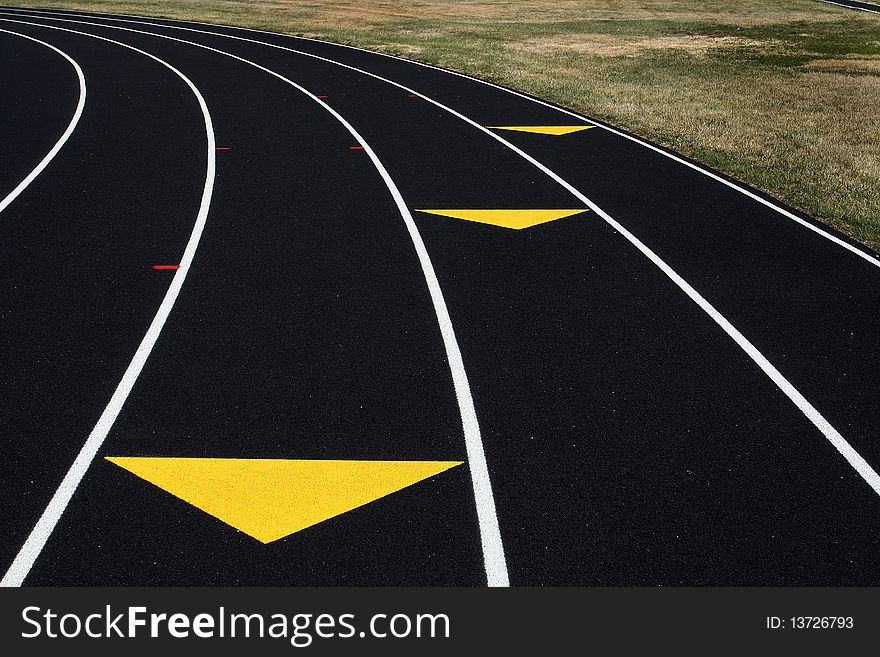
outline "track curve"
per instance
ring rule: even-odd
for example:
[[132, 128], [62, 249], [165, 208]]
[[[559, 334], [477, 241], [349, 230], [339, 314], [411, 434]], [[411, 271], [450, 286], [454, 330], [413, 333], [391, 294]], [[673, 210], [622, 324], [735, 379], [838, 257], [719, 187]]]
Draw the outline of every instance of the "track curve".
[[[198, 46], [250, 61], [328, 99], [318, 101], [347, 122], [373, 164], [382, 160], [398, 191], [397, 209], [422, 236], [457, 335], [485, 445], [486, 475], [494, 481], [499, 531], [513, 584], [865, 584], [880, 578], [870, 519], [878, 510], [877, 409], [870, 401], [877, 387], [877, 256], [808, 217], [610, 127], [559, 137], [499, 130], [490, 126], [554, 125], [560, 108], [447, 72], [335, 45], [300, 40], [294, 50], [279, 34], [244, 39], [235, 27], [204, 30], [174, 21], [141, 20], [138, 30], [168, 37], [183, 29]], [[218, 312], [186, 300], [187, 313], [140, 394], [108, 440], [142, 453], [167, 452], [171, 446], [139, 442], [137, 434], [186, 427], [188, 452], [238, 455], [241, 432], [297, 434], [296, 445], [261, 438], [243, 452], [263, 457], [287, 454], [315, 458], [354, 452], [367, 456], [454, 455], [462, 427], [448, 422], [454, 384], [442, 372], [455, 355], [436, 347], [436, 321], [426, 317], [418, 262], [400, 252], [402, 236], [374, 217], [379, 235], [367, 235], [350, 208], [339, 215], [341, 232], [328, 237], [318, 225], [302, 224], [297, 257], [307, 259], [326, 242], [361, 255], [305, 288], [309, 274], [284, 272], [284, 258], [273, 249], [247, 247], [247, 252], [299, 291], [294, 305], [264, 290], [262, 304], [312, 337], [278, 352], [268, 327], [251, 324], [249, 332], [207, 318]], [[444, 475], [422, 491], [387, 499], [261, 550], [229, 539], [216, 525], [187, 518], [187, 527], [226, 546], [201, 567], [189, 536], [163, 534], [134, 549], [127, 534], [90, 513], [88, 500], [122, 485], [109, 465], [89, 476], [29, 582], [381, 583], [494, 583], [488, 568], [474, 570], [482, 521], [466, 505], [460, 475]], [[376, 184], [317, 142], [295, 160], [304, 199], [341, 190], [361, 208]], [[209, 381], [238, 376], [249, 358], [262, 363], [261, 351], [281, 356], [260, 366], [244, 389], [216, 386], [200, 399], [178, 400], [155, 384], [172, 376], [188, 391], [213, 360], [205, 343], [180, 357], [199, 325], [211, 325], [210, 339], [238, 345], [239, 358], [214, 369]], [[414, 208], [570, 208], [573, 197], [592, 211], [518, 232], [417, 213]], [[257, 169], [272, 186], [229, 180], [228, 203], [244, 208], [272, 189], [274, 218], [291, 202], [273, 159], [276, 146], [237, 168], [242, 181]], [[290, 388], [289, 372], [320, 361], [360, 404], [364, 417], [318, 378], [307, 374], [298, 388], [329, 421], [263, 405], [256, 389], [279, 401]], [[340, 310], [345, 326], [327, 324], [322, 312], [306, 319], [299, 308], [356, 286], [351, 267], [371, 272], [360, 292], [376, 308], [350, 303]], [[118, 546], [87, 572], [77, 571], [71, 542], [91, 552], [91, 537], [104, 535]], [[326, 358], [328, 329], [342, 343], [370, 334], [369, 359]], [[157, 48], [220, 86], [208, 60], [170, 44]], [[409, 538], [391, 527], [410, 522], [413, 507], [435, 514], [439, 535], [417, 527]], [[377, 554], [377, 530], [388, 560], [351, 566], [346, 536], [364, 553]], [[218, 419], [212, 439], [198, 434], [194, 420], [209, 398]], [[127, 20], [88, 14], [90, 32], [120, 35]], [[398, 277], [390, 279], [374, 249], [380, 242], [401, 261]], [[152, 573], [142, 565], [191, 550], [192, 556]], [[59, 12], [20, 12], [35, 21], [81, 20]], [[255, 279], [230, 297], [243, 307], [259, 287]], [[267, 85], [238, 72], [234, 76], [244, 93]], [[320, 153], [335, 162], [317, 178], [308, 174]], [[407, 332], [379, 330], [403, 311]], [[375, 354], [397, 354], [399, 342], [418, 357], [374, 359]], [[193, 285], [199, 293], [216, 286], [217, 271]], [[450, 496], [454, 509], [436, 509], [429, 495]], [[386, 372], [382, 390], [366, 391], [377, 372]], [[405, 363], [433, 363], [413, 378]], [[247, 112], [248, 104], [228, 96], [223, 104]], [[315, 559], [325, 549], [332, 566], [323, 571]], [[144, 48], [153, 34], [126, 35]], [[178, 517], [171, 503], [162, 506], [161, 519]], [[418, 437], [447, 436], [431, 449]], [[392, 302], [387, 286], [407, 285]], [[304, 201], [316, 213], [330, 200]], [[432, 565], [429, 553], [456, 555]], [[460, 541], [436, 542], [465, 528]], [[221, 407], [245, 409], [239, 420]], [[242, 248], [254, 238], [238, 231]], [[279, 567], [296, 555], [300, 565]], [[323, 125], [309, 112], [301, 120]]]
[[0, 212], [7, 208], [49, 164], [67, 141], [75, 129], [84, 109], [86, 98], [86, 84], [84, 76], [79, 64], [64, 52], [52, 45], [25, 35], [19, 34], [9, 30], [0, 30], [0, 32], [29, 40], [55, 52], [62, 57], [73, 67], [77, 80], [79, 92], [76, 104], [72, 115], [67, 125], [57, 140], [43, 157], [29, 173], [10, 191], [0, 200]]

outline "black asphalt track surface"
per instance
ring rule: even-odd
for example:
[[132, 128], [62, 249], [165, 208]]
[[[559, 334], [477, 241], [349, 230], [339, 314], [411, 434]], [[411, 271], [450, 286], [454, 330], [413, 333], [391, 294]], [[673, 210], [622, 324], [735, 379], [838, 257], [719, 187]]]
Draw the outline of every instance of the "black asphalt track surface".
[[[177, 26], [251, 38], [326, 57], [401, 83], [485, 125], [570, 125], [578, 121], [553, 109], [466, 78], [363, 51], [284, 36], [150, 19], [164, 28], [56, 13], [33, 14], [25, 20], [98, 34], [146, 50], [179, 68], [201, 91], [211, 112], [219, 147], [214, 198], [195, 261], [156, 347], [99, 454], [26, 580], [26, 584], [381, 584], [478, 585], [485, 582], [474, 498], [467, 469], [462, 467], [266, 546], [104, 462], [102, 455], [465, 460], [466, 456], [455, 394], [425, 280], [401, 217], [375, 168], [347, 131], [313, 100], [263, 71], [211, 51], [109, 26], [156, 32], [225, 50], [276, 71], [326, 99], [372, 145], [411, 208], [578, 208], [583, 204], [546, 174], [475, 127], [400, 88], [334, 64], [253, 43], [173, 28]], [[663, 273], [593, 211], [519, 232], [414, 212], [448, 304], [480, 421], [512, 585], [877, 585], [880, 580], [880, 541], [873, 529], [880, 498], [803, 414], [735, 343]], [[152, 271], [150, 264], [176, 262], [190, 233], [204, 179], [204, 126], [194, 97], [170, 71], [142, 55], [84, 36], [0, 20], [0, 26], [55, 44], [81, 63], [90, 91], [83, 120], [54, 162], [1, 217], [13, 247], [4, 270], [3, 394], [11, 457], [2, 465], [7, 489], [3, 558], [11, 562], [112, 393], [164, 294], [171, 272]], [[621, 136], [595, 128], [561, 137], [508, 132], [502, 135], [587, 195], [658, 254], [750, 340], [876, 470], [880, 464], [878, 267], [733, 189]], [[0, 44], [32, 64], [44, 97], [64, 96], [53, 125], [62, 130], [77, 98], [72, 69], [58, 55], [11, 35]], [[35, 162], [58, 135], [41, 126], [42, 138], [18, 138]], [[27, 163], [3, 159], [2, 181], [27, 174]], [[105, 27], [48, 20], [48, 15], [104, 23]], [[26, 108], [12, 117], [36, 131]]]
[[77, 105], [80, 90], [74, 68], [61, 56], [47, 47], [21, 37], [0, 32], [0, 60], [4, 64], [0, 70], [0, 85], [4, 91], [0, 98], [0, 116], [5, 117], [0, 123], [0, 141], [3, 145], [3, 165], [0, 169], [0, 200], [4, 199], [37, 165], [66, 129]]
[[845, 7], [876, 13], [880, 13], [880, 4], [864, 2], [860, 2], [856, 0], [822, 0], [831, 4], [836, 4]]

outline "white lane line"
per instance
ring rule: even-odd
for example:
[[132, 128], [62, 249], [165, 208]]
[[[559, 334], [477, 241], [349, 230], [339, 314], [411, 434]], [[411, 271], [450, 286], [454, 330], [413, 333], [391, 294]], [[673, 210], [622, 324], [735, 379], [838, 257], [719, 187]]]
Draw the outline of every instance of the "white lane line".
[[835, 2], [831, 0], [818, 0], [822, 2], [835, 5], [851, 9], [859, 10], [870, 13], [880, 13], [880, 5], [876, 5], [876, 9], [867, 8], [838, 2]]
[[12, 31], [0, 29], [0, 32], [24, 38], [46, 47], [58, 53], [70, 63], [74, 69], [78, 79], [79, 89], [79, 97], [75, 110], [67, 127], [55, 144], [31, 172], [10, 192], [0, 202], [0, 212], [4, 211], [31, 183], [49, 164], [68, 140], [76, 127], [84, 110], [86, 98], [86, 84], [84, 74], [76, 61], [60, 49], [50, 44], [27, 35]]
[[[652, 262], [709, 316], [736, 343], [815, 426], [876, 493], [880, 496], [880, 476], [834, 427], [822, 415], [768, 360], [755, 346], [697, 291], [652, 250], [581, 192], [543, 164], [499, 135], [453, 109], [406, 86], [383, 77], [334, 60], [276, 45], [224, 34], [178, 27], [172, 29], [191, 31], [259, 44], [291, 52], [336, 65], [379, 80], [416, 95], [458, 118], [494, 139], [522, 157], [558, 183], [600, 216]], [[124, 21], [164, 27], [169, 27], [138, 21]]]
[[[344, 48], [397, 60], [410, 64], [434, 70], [482, 84], [546, 107], [583, 121], [588, 121], [600, 128], [637, 144], [702, 174], [738, 192], [771, 209], [822, 237], [851, 252], [874, 266], [880, 268], [880, 255], [867, 252], [835, 236], [825, 229], [805, 220], [782, 207], [727, 179], [698, 164], [687, 160], [633, 135], [628, 134], [594, 119], [521, 92], [459, 72], [429, 64], [392, 55], [344, 44], [338, 44], [313, 38], [282, 34], [249, 28], [223, 25], [222, 27], [256, 33], [284, 37]], [[127, 21], [111, 16], [106, 15], [101, 17], [93, 16], [89, 17], [122, 22], [138, 22], [168, 29], [186, 30], [232, 38], [238, 38], [230, 35], [186, 28], [175, 25], [148, 23], [140, 21]], [[178, 22], [215, 27], [219, 25], [204, 22], [179, 20]], [[144, 16], [120, 14], [132, 18], [150, 18]], [[275, 44], [253, 41], [267, 46], [276, 47]], [[37, 11], [41, 13], [58, 15], [57, 12]], [[71, 13], [63, 15], [86, 16]], [[293, 50], [300, 54], [310, 54]]]
[[196, 220], [177, 270], [153, 320], [107, 405], [50, 501], [1, 581], [0, 586], [5, 587], [21, 586], [57, 524], [104, 441], [146, 362], [173, 307], [191, 265], [205, 225], [213, 190], [215, 175], [215, 137], [210, 113], [200, 92], [186, 76], [170, 64], [151, 54], [129, 45], [100, 36], [59, 27], [0, 18], [0, 20], [83, 35], [124, 47], [153, 59], [173, 72], [185, 82], [195, 96], [203, 115], [207, 139], [207, 162], [205, 183]]
[[246, 59], [208, 46], [161, 34], [104, 24], [47, 17], [45, 19], [82, 24], [148, 35], [190, 45], [223, 55], [250, 65], [273, 76], [297, 89], [318, 104], [337, 120], [363, 148], [373, 163], [390, 193], [405, 224], [415, 249], [427, 284], [445, 348], [460, 412], [477, 513], [488, 587], [509, 587], [509, 578], [487, 463], [480, 429], [463, 360], [441, 288], [428, 253], [411, 213], [395, 183], [375, 152], [357, 130], [339, 113], [312, 92], [278, 73]]

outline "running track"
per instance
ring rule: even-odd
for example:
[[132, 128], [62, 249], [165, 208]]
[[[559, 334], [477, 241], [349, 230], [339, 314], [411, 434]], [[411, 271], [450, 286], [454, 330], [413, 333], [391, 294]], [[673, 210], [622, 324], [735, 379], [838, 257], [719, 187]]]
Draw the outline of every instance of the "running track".
[[[0, 223], [6, 243], [0, 302], [4, 444], [3, 585], [880, 585], [880, 403], [880, 256], [800, 213], [657, 147], [548, 103], [439, 69], [342, 46], [235, 28], [141, 18], [0, 9], [3, 99]], [[265, 544], [106, 460], [105, 456], [464, 462], [392, 494]], [[569, 216], [519, 230], [427, 213], [419, 209], [568, 209]], [[595, 126], [558, 137], [486, 126]]]
[[819, 0], [822, 2], [833, 4], [848, 8], [874, 13], [880, 13], [880, 5], [872, 2], [861, 2], [857, 0]]

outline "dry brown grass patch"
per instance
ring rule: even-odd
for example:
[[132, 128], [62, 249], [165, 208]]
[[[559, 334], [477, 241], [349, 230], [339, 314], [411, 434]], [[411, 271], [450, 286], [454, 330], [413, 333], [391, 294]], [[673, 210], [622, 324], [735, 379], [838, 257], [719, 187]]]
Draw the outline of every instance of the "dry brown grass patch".
[[806, 68], [823, 70], [826, 69], [838, 71], [849, 71], [861, 73], [880, 73], [880, 56], [875, 56], [865, 55], [863, 56], [843, 58], [814, 60], [805, 64]]
[[767, 2], [763, 0], [739, 0], [733, 3], [723, 0], [706, 0], [696, 3], [692, 0], [532, 0], [449, 0], [442, 2], [419, 0], [371, 0], [367, 2], [352, 0], [328, 0], [322, 3], [311, 0], [280, 0], [271, 4], [281, 9], [307, 10], [311, 19], [338, 27], [361, 27], [365, 24], [380, 25], [410, 19], [441, 19], [465, 22], [474, 20], [537, 24], [559, 21], [621, 19], [638, 20], [645, 19], [728, 22], [745, 25], [759, 25], [783, 21], [822, 20], [837, 20], [833, 11], [817, 12], [811, 0], [788, 2]]
[[626, 37], [606, 34], [586, 34], [584, 35], [557, 35], [511, 43], [509, 47], [513, 49], [536, 54], [546, 54], [562, 52], [572, 52], [600, 57], [634, 57], [650, 50], [679, 50], [695, 55], [704, 55], [712, 48], [723, 48], [753, 46], [767, 46], [768, 42], [728, 36], [719, 37], [701, 36]]

